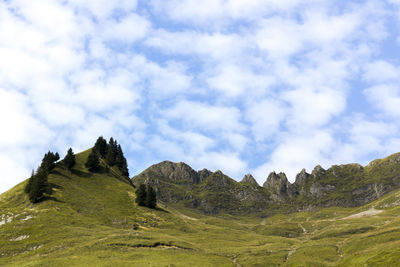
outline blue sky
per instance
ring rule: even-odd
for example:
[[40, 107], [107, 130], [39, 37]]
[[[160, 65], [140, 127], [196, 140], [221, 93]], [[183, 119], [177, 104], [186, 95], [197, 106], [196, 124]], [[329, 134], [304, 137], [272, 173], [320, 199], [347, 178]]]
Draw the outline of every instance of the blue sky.
[[0, 2], [0, 137], [0, 157], [1, 167], [0, 192], [5, 191], [29, 176], [31, 170], [38, 166], [44, 153], [50, 149], [64, 155], [70, 146], [77, 152], [92, 146], [98, 136], [114, 137], [121, 143], [127, 157], [131, 174], [136, 174], [150, 165], [163, 160], [184, 161], [196, 169], [221, 170], [237, 180], [251, 172], [262, 185], [270, 171], [285, 172], [291, 182], [303, 167], [310, 172], [317, 163], [327, 168], [334, 164], [357, 162], [365, 164], [374, 159], [400, 151], [400, 55], [400, 0], [377, 1], [265, 0], [179, 0], [122, 1], [100, 0], [40, 1], [4, 0]]

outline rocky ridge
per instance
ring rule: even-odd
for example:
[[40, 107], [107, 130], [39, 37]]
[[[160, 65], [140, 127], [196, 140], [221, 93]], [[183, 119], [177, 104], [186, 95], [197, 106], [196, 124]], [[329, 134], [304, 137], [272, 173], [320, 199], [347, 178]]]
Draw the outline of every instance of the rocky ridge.
[[309, 173], [304, 169], [297, 173], [295, 183], [290, 183], [284, 173], [271, 172], [261, 188], [251, 174], [246, 174], [240, 182], [236, 181], [219, 171], [212, 172], [206, 169], [195, 171], [188, 165], [184, 163], [175, 163], [166, 161], [153, 165], [131, 180], [136, 184], [145, 183], [154, 186], [161, 201], [168, 203], [182, 202], [189, 207], [197, 208], [207, 213], [213, 213], [226, 212], [230, 213], [245, 212], [262, 212], [267, 213], [277, 209], [289, 211], [308, 210], [321, 207], [337, 206], [350, 207], [359, 206], [372, 201], [400, 186], [400, 152], [384, 159], [376, 160], [364, 167], [358, 164], [334, 165], [326, 170], [318, 165]]

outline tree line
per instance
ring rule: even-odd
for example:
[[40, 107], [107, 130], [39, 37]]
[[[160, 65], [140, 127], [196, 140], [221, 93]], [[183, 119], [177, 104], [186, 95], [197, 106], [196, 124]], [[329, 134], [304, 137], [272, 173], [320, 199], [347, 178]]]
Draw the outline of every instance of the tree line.
[[126, 158], [125, 157], [120, 144], [115, 140], [111, 137], [108, 143], [101, 135], [97, 140], [94, 146], [89, 155], [85, 164], [89, 171], [94, 172], [99, 171], [100, 167], [100, 159], [104, 159], [106, 163], [110, 166], [117, 166], [123, 176], [129, 177], [129, 172]]
[[[40, 165], [36, 171], [32, 171], [32, 173], [25, 187], [25, 193], [27, 193], [31, 203], [35, 203], [39, 202], [45, 198], [46, 194], [49, 195], [51, 194], [51, 188], [48, 181], [48, 176], [56, 166], [56, 162], [60, 159], [58, 152], [54, 153], [49, 150], [44, 156]], [[62, 161], [65, 165], [68, 170], [71, 170], [75, 163], [75, 156], [71, 147], [67, 153], [65, 157]]]
[[[116, 140], [111, 137], [108, 143], [101, 135], [97, 140], [88, 157], [85, 163], [86, 168], [92, 172], [100, 171], [100, 159], [102, 159], [110, 166], [117, 166], [123, 176], [129, 178], [129, 173], [126, 159], [124, 155], [121, 147]], [[49, 150], [44, 156], [40, 165], [35, 172], [33, 171], [25, 187], [25, 192], [28, 196], [31, 203], [36, 203], [45, 199], [46, 195], [50, 195], [52, 191], [48, 181], [48, 177], [55, 167], [60, 158], [58, 152], [54, 153]], [[136, 191], [137, 196], [136, 201], [138, 205], [155, 209], [157, 200], [155, 190], [149, 185], [141, 184]], [[65, 157], [61, 162], [70, 173], [77, 162], [72, 148], [69, 148]]]

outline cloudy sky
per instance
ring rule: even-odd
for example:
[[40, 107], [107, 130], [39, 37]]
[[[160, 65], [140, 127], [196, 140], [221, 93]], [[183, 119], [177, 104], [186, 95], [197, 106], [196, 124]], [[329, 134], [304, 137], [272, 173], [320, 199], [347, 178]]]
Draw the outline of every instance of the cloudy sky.
[[196, 168], [219, 169], [238, 180], [249, 171], [262, 184], [270, 171], [284, 171], [292, 182], [303, 166], [310, 172], [317, 163], [326, 168], [333, 164], [356, 162], [367, 164], [370, 160], [400, 151], [400, 0], [347, 1], [301, 0], [140, 0], [136, 1], [86, 0], [38, 0], [0, 0], [0, 192], [5, 191], [29, 176], [32, 169], [38, 166], [44, 153], [50, 149], [64, 155], [70, 146], [77, 152], [91, 147], [98, 136], [113, 137], [121, 143], [128, 159], [131, 175], [136, 174], [150, 165], [163, 160], [183, 161]]

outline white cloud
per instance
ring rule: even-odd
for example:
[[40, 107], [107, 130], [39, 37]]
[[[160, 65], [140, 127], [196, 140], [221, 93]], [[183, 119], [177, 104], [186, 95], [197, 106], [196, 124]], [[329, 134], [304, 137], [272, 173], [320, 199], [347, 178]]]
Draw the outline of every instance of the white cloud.
[[285, 104], [275, 99], [263, 99], [262, 101], [256, 102], [249, 105], [246, 111], [246, 119], [251, 122], [251, 127], [252, 133], [256, 140], [257, 141], [263, 141], [276, 135], [279, 131], [280, 125], [287, 116], [287, 108]]
[[222, 151], [220, 152], [211, 152], [206, 154], [201, 157], [190, 160], [194, 166], [198, 166], [197, 169], [207, 168], [214, 171], [214, 170], [218, 169], [235, 179], [239, 180], [246, 174], [247, 165], [245, 161], [243, 161], [237, 153], [233, 153], [230, 151]]
[[136, 14], [131, 14], [118, 21], [113, 20], [109, 20], [105, 22], [104, 29], [101, 29], [106, 39], [113, 41], [119, 41], [123, 43], [132, 43], [136, 41], [145, 37], [150, 29], [151, 26], [149, 21], [140, 16]]
[[164, 97], [172, 97], [175, 93], [184, 92], [188, 90], [191, 87], [192, 77], [186, 74], [186, 69], [183, 65], [176, 62], [168, 62], [167, 66], [163, 67], [153, 63], [148, 65], [147, 74], [149, 78], [150, 88], [154, 92], [150, 95], [155, 98]]
[[[29, 102], [27, 97], [19, 93], [0, 89], [0, 125], [2, 125], [2, 129], [0, 132], [0, 141], [1, 139], [0, 147], [10, 149], [14, 146], [21, 146], [30, 144], [33, 142], [36, 144], [41, 144], [46, 143], [46, 138], [49, 139], [52, 137], [51, 131], [44, 126], [40, 121], [36, 119], [29, 107]], [[41, 138], [35, 139], [40, 136]]]
[[273, 83], [273, 78], [267, 75], [256, 74], [242, 66], [240, 67], [236, 65], [222, 65], [219, 70], [213, 70], [213, 73], [210, 72], [209, 78], [207, 78], [207, 83], [209, 84], [210, 88], [215, 89], [221, 92], [225, 95], [229, 97], [235, 97], [240, 96], [244, 94], [258, 96], [263, 95], [269, 88]]
[[244, 125], [240, 122], [241, 116], [239, 110], [234, 107], [229, 107], [209, 105], [205, 103], [189, 101], [181, 101], [169, 109], [164, 112], [165, 116], [170, 119], [183, 121], [187, 127], [203, 130], [226, 132], [233, 131], [240, 131], [244, 130]]
[[390, 84], [382, 84], [370, 87], [364, 90], [364, 93], [371, 104], [375, 106], [379, 110], [383, 111], [387, 115], [391, 117], [394, 116], [400, 116], [400, 88], [398, 84], [388, 83]]
[[[180, 142], [182, 147], [184, 147], [186, 152], [193, 156], [193, 155], [204, 154], [216, 144], [214, 140], [211, 138], [197, 132], [189, 130], [188, 131], [184, 131], [173, 128], [167, 123], [169, 122], [161, 119], [158, 123], [158, 126], [162, 135], [177, 142], [178, 147]], [[185, 157], [185, 153], [180, 156]], [[163, 149], [162, 147], [157, 149]]]
[[285, 172], [288, 178], [292, 182], [294, 182], [295, 176], [302, 168], [311, 169], [318, 164], [326, 165], [326, 162], [329, 162], [329, 157], [330, 153], [334, 148], [335, 141], [329, 131], [319, 130], [318, 131], [296, 135], [297, 136], [289, 135], [285, 136], [271, 155], [269, 160], [254, 170], [254, 174], [259, 183], [262, 184], [265, 180], [270, 171]]
[[400, 78], [400, 69], [392, 64], [388, 62], [384, 61], [380, 61], [372, 62], [368, 64], [365, 68], [364, 79], [368, 82], [375, 82], [377, 83], [384, 82], [392, 80], [399, 80]]
[[226, 1], [222, 0], [209, 0], [203, 1], [201, 5], [196, 0], [172, 1], [152, 0], [151, 3], [153, 10], [160, 14], [166, 14], [172, 19], [178, 21], [183, 21], [188, 23], [192, 23], [196, 25], [204, 25], [214, 27], [228, 23], [226, 20], [243, 19], [252, 21], [277, 11], [287, 11], [297, 6], [302, 1], [294, 0], [284, 0], [280, 1], [270, 0], [265, 1], [255, 0], [242, 1], [238, 0], [230, 0]]
[[[30, 173], [30, 170], [26, 163], [25, 158], [11, 158], [10, 155], [0, 153], [0, 159], [2, 163], [2, 179], [0, 182], [0, 191], [1, 193], [11, 188], [16, 185], [17, 181], [21, 181], [29, 177]], [[18, 153], [14, 148], [13, 153], [14, 154]]]
[[136, 9], [137, 5], [137, 0], [123, 0], [119, 1], [99, 0], [87, 0], [83, 1], [79, 0], [69, 0], [68, 2], [76, 9], [88, 12], [94, 16], [99, 19], [105, 19], [113, 15], [114, 12], [118, 11], [129, 12]]
[[256, 39], [256, 43], [261, 50], [266, 50], [269, 57], [278, 58], [292, 55], [293, 54], [299, 52], [303, 45], [302, 39], [301, 26], [296, 23], [296, 22], [284, 19], [278, 18], [271, 18], [263, 21], [259, 31], [257, 32]]
[[328, 168], [336, 164], [359, 163], [365, 165], [375, 158], [384, 157], [392, 153], [398, 152], [397, 148], [392, 147], [400, 142], [397, 136], [399, 129], [394, 123], [388, 122], [371, 120], [360, 114], [356, 114], [347, 120], [329, 128], [322, 129], [307, 133], [287, 133], [282, 136], [278, 145], [266, 162], [254, 169], [254, 175], [260, 184], [264, 182], [270, 171], [285, 172], [290, 181], [294, 182], [296, 174], [304, 167], [310, 173], [316, 165], [322, 165], [323, 168]]
[[197, 56], [206, 57], [201, 59], [205, 61], [222, 59], [230, 61], [235, 59], [235, 57], [240, 56], [241, 50], [245, 47], [246, 41], [243, 37], [235, 33], [229, 34], [225, 34], [218, 32], [210, 33], [212, 34], [193, 31], [173, 32], [160, 29], [156, 31], [146, 40], [146, 44], [171, 54], [181, 54], [186, 55], [194, 54]]
[[322, 88], [319, 90], [315, 90], [307, 88], [301, 88], [286, 92], [283, 97], [287, 102], [291, 104], [292, 109], [289, 115], [288, 121], [289, 127], [295, 127], [301, 129], [305, 129], [323, 125], [328, 122], [332, 117], [332, 116], [340, 114], [344, 109], [346, 100], [345, 96], [339, 91], [328, 88]]
[[[399, 69], [392, 41], [396, 37], [394, 14], [399, 10], [385, 2], [372, 0], [339, 2], [286, 0], [221, 0], [200, 2], [191, 0], [155, 1], [138, 5], [138, 1], [84, 1], [72, 0], [60, 2], [47, 0], [39, 2], [13, 0], [0, 3], [0, 122], [9, 126], [0, 133], [0, 147], [12, 152], [9, 173], [18, 166], [27, 173], [49, 148], [64, 151], [71, 145], [77, 151], [88, 148], [99, 135], [114, 136], [127, 148], [125, 152], [137, 173], [146, 164], [165, 159], [186, 161], [196, 168], [220, 169], [236, 178], [244, 174], [248, 163], [263, 179], [271, 170], [286, 171], [291, 179], [303, 167], [311, 168], [315, 165], [359, 160], [364, 161], [382, 151], [390, 153], [399, 142], [397, 122], [400, 112]], [[378, 112], [364, 109], [363, 104], [352, 106], [357, 97], [367, 99]], [[18, 162], [26, 150], [29, 155], [24, 164]], [[265, 162], [257, 167], [260, 155], [265, 155]], [[360, 85], [367, 84], [363, 93]]]

